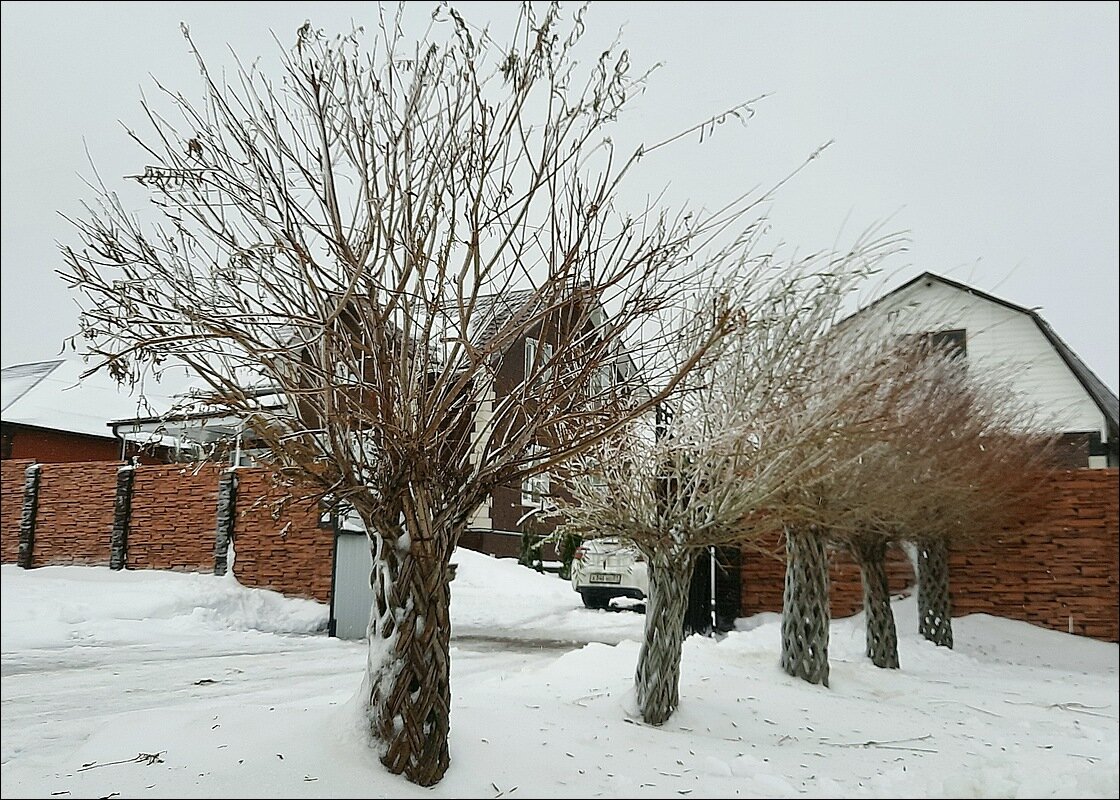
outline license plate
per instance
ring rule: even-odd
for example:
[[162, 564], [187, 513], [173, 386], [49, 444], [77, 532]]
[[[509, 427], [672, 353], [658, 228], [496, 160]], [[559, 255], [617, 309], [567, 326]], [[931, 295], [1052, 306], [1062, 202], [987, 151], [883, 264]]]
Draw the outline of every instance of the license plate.
[[621, 583], [621, 576], [617, 574], [591, 573], [589, 577], [591, 583], [610, 583], [617, 584]]

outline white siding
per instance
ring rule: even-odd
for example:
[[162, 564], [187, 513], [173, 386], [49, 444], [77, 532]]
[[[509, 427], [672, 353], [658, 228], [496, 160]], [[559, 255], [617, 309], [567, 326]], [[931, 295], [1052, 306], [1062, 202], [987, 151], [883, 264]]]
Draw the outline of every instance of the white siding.
[[[494, 389], [492, 380], [481, 396], [478, 409], [475, 416], [470, 463], [477, 466], [481, 457], [481, 451], [484, 445], [487, 431], [494, 414]], [[486, 500], [472, 515], [468, 523], [469, 528], [475, 530], [493, 530], [493, 525], [491, 512], [493, 499], [489, 495]]]
[[1036, 403], [1045, 417], [1052, 420], [1060, 430], [1071, 432], [1099, 432], [1105, 441], [1108, 436], [1105, 417], [1030, 316], [932, 279], [922, 278], [914, 284], [887, 297], [862, 314], [881, 318], [883, 325], [897, 328], [900, 332], [913, 333], [965, 328], [968, 363], [982, 369], [1008, 370], [1015, 390]]

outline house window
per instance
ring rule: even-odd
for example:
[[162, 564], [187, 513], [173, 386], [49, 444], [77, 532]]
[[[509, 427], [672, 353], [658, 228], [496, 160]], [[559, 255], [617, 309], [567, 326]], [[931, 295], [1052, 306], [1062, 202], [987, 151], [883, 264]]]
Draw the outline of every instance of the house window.
[[598, 497], [605, 497], [609, 492], [609, 486], [605, 478], [600, 475], [589, 475], [587, 478], [587, 484], [591, 495]]
[[534, 338], [525, 338], [525, 365], [524, 369], [526, 377], [530, 376], [536, 368], [540, 370], [542, 375], [547, 377], [552, 367], [542, 368], [542, 365], [548, 364], [553, 356], [553, 344], [543, 343]]
[[590, 393], [592, 397], [600, 401], [604, 400], [613, 385], [614, 371], [613, 366], [607, 365], [603, 365], [595, 368], [591, 375], [590, 386]]
[[967, 356], [966, 329], [949, 329], [925, 334], [923, 338], [933, 347], [947, 353], [952, 357], [959, 357], [963, 358]]
[[[523, 478], [521, 488], [521, 504], [527, 507], [544, 508], [550, 493], [550, 477], [548, 471]], [[535, 444], [531, 446], [530, 455], [533, 459], [532, 466], [538, 466], [541, 462], [542, 447]]]
[[544, 472], [523, 479], [521, 493], [521, 505], [529, 507], [543, 508], [550, 493], [550, 473]]

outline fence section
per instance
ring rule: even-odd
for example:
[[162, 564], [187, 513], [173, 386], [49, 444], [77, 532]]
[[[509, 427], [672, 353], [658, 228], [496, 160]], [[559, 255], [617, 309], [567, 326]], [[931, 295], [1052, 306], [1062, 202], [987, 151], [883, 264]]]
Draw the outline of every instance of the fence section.
[[126, 563], [129, 569], [166, 569], [188, 571], [211, 572], [214, 567], [214, 546], [219, 468], [207, 464], [200, 468], [177, 465], [138, 466], [134, 477]]
[[[219, 541], [219, 481], [223, 473], [218, 466], [157, 465], [135, 467], [130, 485], [118, 489], [119, 462], [74, 462], [41, 465], [30, 566], [67, 564], [110, 565], [113, 541], [123, 553], [122, 563], [129, 569], [163, 569], [204, 572], [215, 572], [226, 551]], [[317, 508], [284, 499], [298, 493], [273, 484], [272, 474], [264, 469], [239, 468], [232, 529], [235, 575], [243, 584], [329, 602], [334, 530], [320, 525]], [[25, 495], [25, 474], [31, 460], [2, 461], [2, 513], [0, 517], [0, 551], [4, 563], [18, 563], [21, 518]], [[121, 503], [120, 492], [130, 490], [126, 503]]]
[[118, 464], [111, 462], [42, 463], [31, 562], [33, 566], [64, 564], [109, 565], [110, 547]]
[[239, 470], [233, 542], [234, 552], [234, 575], [242, 585], [269, 588], [290, 595], [301, 595], [329, 603], [331, 588], [331, 568], [334, 545], [333, 530], [329, 525], [320, 526], [318, 506], [298, 498], [299, 494], [274, 483], [271, 474], [263, 470]]
[[1085, 469], [1063, 473], [1044, 491], [1035, 496], [1039, 509], [1026, 509], [1025, 517], [1041, 512], [1050, 515], [1047, 522], [1035, 530], [1002, 532], [988, 543], [950, 549], [950, 567], [953, 614], [986, 613], [1030, 622], [1045, 627], [1111, 641], [1120, 641], [1120, 538], [1118, 531], [1118, 506], [1120, 502], [1120, 472], [1116, 469]]
[[[1058, 473], [1034, 498], [1033, 507], [1022, 509], [1018, 516], [1027, 521], [1045, 517], [1045, 523], [994, 533], [987, 542], [953, 546], [950, 551], [952, 615], [986, 613], [1109, 641], [1120, 641], [1120, 532], [1117, 525], [1120, 500], [1120, 469], [1081, 469]], [[763, 611], [781, 612], [784, 560], [745, 550], [743, 562], [742, 613], [748, 615]], [[836, 554], [831, 569], [832, 614], [836, 617], [847, 616], [862, 609], [859, 568], [841, 553]], [[887, 560], [893, 593], [915, 584], [909, 559], [900, 548], [893, 548]], [[777, 542], [772, 543], [773, 552], [780, 553]]]

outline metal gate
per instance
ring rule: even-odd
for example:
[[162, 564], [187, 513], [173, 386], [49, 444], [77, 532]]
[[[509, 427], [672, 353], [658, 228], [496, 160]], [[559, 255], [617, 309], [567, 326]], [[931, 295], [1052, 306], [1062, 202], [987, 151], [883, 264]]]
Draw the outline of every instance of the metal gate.
[[329, 635], [342, 639], [361, 639], [366, 637], [373, 598], [373, 593], [370, 583], [372, 560], [369, 538], [364, 531], [336, 530], [332, 582], [330, 617], [328, 627]]

